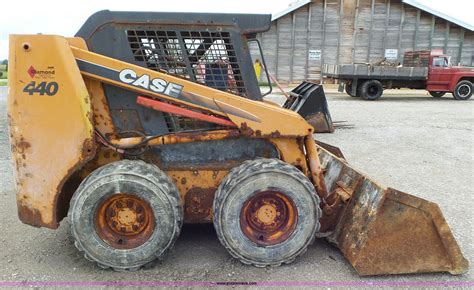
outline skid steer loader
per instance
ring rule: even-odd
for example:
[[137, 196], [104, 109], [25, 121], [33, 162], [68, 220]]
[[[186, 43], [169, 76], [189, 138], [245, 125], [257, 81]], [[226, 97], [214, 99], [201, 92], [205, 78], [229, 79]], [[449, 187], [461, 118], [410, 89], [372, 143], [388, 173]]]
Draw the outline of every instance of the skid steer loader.
[[[12, 153], [15, 168], [18, 211], [21, 221], [30, 225], [55, 229], [63, 218], [68, 217], [75, 245], [87, 258], [103, 267], [118, 270], [135, 270], [162, 257], [171, 249], [179, 234], [183, 223], [213, 223], [220, 241], [232, 256], [244, 263], [258, 267], [276, 266], [294, 261], [318, 237], [324, 237], [338, 247], [360, 275], [371, 275], [446, 271], [453, 274], [465, 273], [468, 266], [440, 210], [436, 204], [376, 183], [351, 167], [338, 148], [313, 140], [314, 128], [302, 117], [316, 113], [321, 92], [317, 85], [305, 82], [293, 92], [283, 108], [262, 98], [252, 66], [248, 43], [254, 39], [256, 33], [270, 29], [270, 15], [121, 12], [101, 11], [90, 17], [74, 38], [51, 35], [10, 35], [8, 114]], [[324, 105], [319, 110], [322, 122], [329, 125]]]

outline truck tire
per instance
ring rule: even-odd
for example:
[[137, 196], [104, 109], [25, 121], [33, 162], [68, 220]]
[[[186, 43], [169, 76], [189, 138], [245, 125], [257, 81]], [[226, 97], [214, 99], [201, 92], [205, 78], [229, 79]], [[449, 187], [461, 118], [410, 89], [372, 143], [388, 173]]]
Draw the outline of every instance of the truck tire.
[[312, 184], [306, 176], [295, 167], [276, 159], [260, 159], [246, 161], [233, 169], [223, 180], [216, 192], [213, 206], [214, 214], [214, 226], [221, 243], [233, 257], [245, 264], [252, 265], [257, 267], [276, 266], [294, 261], [296, 257], [304, 253], [309, 245], [313, 243], [320, 226], [319, 220], [321, 216], [320, 201]]
[[346, 83], [345, 88], [345, 92], [352, 97], [360, 97], [358, 93], [358, 88], [356, 91], [356, 95], [352, 94], [352, 83], [348, 82], [350, 83]]
[[442, 92], [430, 91], [429, 93], [432, 97], [436, 98], [440, 98], [446, 94], [446, 92]]
[[383, 87], [380, 81], [376, 80], [369, 80], [362, 83], [359, 90], [359, 94], [363, 99], [368, 100], [375, 100], [379, 99], [382, 95], [383, 91]]
[[183, 219], [183, 210], [177, 188], [170, 178], [156, 166], [140, 161], [122, 160], [105, 165], [92, 172], [80, 185], [71, 200], [68, 214], [72, 237], [76, 246], [88, 260], [95, 262], [102, 268], [111, 268], [117, 271], [130, 271], [137, 270], [157, 259], [162, 258], [165, 253], [171, 249], [180, 232]]
[[470, 99], [473, 93], [473, 85], [470, 81], [466, 80], [461, 80], [463, 81], [458, 82], [454, 90], [453, 95], [456, 100], [466, 100]]

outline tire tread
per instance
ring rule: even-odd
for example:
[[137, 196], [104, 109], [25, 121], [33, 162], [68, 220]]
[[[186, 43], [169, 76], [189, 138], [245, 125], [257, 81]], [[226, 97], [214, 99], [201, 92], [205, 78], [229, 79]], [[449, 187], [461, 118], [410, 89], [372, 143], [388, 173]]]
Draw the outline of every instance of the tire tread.
[[128, 160], [124, 159], [119, 161], [107, 164], [95, 170], [84, 179], [71, 199], [68, 214], [67, 215], [70, 222], [73, 214], [73, 206], [80, 194], [77, 194], [92, 184], [96, 180], [108, 176], [116, 174], [129, 174], [139, 176], [148, 179], [154, 179], [154, 182], [166, 187], [170, 202], [178, 213], [174, 226], [177, 230], [173, 232], [172, 242], [169, 248], [160, 256], [156, 255], [154, 259], [140, 266], [127, 268], [117, 267], [112, 267], [104, 264], [88, 255], [78, 239], [73, 227], [71, 225], [71, 236], [74, 240], [74, 244], [78, 251], [88, 260], [97, 264], [100, 268], [105, 269], [111, 268], [115, 271], [121, 272], [126, 271], [136, 271], [140, 269], [156, 262], [156, 260], [161, 260], [173, 247], [182, 227], [183, 221], [183, 209], [181, 204], [179, 192], [170, 177], [156, 166], [145, 162], [141, 160]]
[[[296, 179], [302, 182], [304, 186], [314, 192], [316, 214], [317, 218], [317, 222], [315, 232], [318, 232], [320, 228], [320, 224], [319, 219], [322, 215], [322, 211], [319, 205], [321, 203], [313, 185], [305, 175], [295, 167], [278, 159], [273, 159], [257, 158], [257, 159], [245, 161], [241, 165], [234, 168], [227, 174], [216, 192], [213, 206], [213, 210], [220, 208], [226, 197], [226, 193], [237, 184], [246, 178], [263, 169], [270, 169], [273, 171], [279, 171], [292, 176]], [[281, 266], [283, 264], [288, 264], [292, 262], [298, 257], [302, 255], [307, 251], [307, 247], [315, 242], [316, 234], [312, 235], [308, 243], [298, 252], [284, 260], [277, 263], [260, 263], [249, 260], [233, 251], [226, 243], [223, 238], [223, 234], [220, 225], [220, 221], [217, 210], [214, 210], [214, 224], [216, 232], [220, 242], [232, 256], [244, 264], [248, 265], [252, 265], [256, 267], [264, 267], [268, 266], [273, 267]]]

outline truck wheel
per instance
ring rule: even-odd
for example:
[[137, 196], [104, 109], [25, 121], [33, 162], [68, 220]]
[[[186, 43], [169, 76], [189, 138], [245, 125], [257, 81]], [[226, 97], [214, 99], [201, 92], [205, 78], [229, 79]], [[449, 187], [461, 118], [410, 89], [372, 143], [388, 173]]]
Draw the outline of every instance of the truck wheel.
[[321, 228], [319, 221], [321, 214], [318, 197], [312, 184], [304, 174], [296, 168], [277, 159], [258, 159], [245, 162], [231, 171], [223, 180], [216, 192], [213, 206], [214, 214], [214, 224], [219, 240], [232, 256], [243, 263], [259, 267], [276, 266], [294, 261], [296, 257], [304, 253], [309, 245], [314, 241], [316, 232]]
[[473, 85], [470, 81], [466, 80], [462, 80], [464, 81], [460, 81], [456, 86], [454, 90], [453, 95], [456, 100], [466, 100], [470, 99], [473, 93]]
[[359, 96], [357, 93], [356, 95], [352, 94], [352, 83], [346, 83], [345, 88], [345, 92], [352, 97], [359, 97]]
[[88, 260], [95, 262], [102, 268], [112, 268], [117, 271], [136, 270], [147, 264], [162, 257], [173, 245], [179, 234], [183, 219], [183, 210], [177, 188], [169, 177], [156, 166], [140, 161], [123, 160], [108, 164], [95, 170], [80, 184], [71, 201], [68, 215], [71, 228], [71, 234], [75, 242], [75, 246], [81, 251]]
[[440, 98], [445, 95], [446, 92], [440, 92], [430, 91], [429, 93], [432, 97], [436, 98]]
[[376, 80], [368, 80], [363, 83], [360, 87], [360, 95], [363, 99], [368, 100], [375, 100], [379, 99], [382, 95], [383, 91], [383, 87], [380, 81]]

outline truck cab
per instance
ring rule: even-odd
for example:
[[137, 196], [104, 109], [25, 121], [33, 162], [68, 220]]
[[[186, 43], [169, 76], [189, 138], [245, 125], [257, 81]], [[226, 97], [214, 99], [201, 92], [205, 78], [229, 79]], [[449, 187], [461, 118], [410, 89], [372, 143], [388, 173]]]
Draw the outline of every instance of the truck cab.
[[449, 92], [453, 93], [454, 98], [460, 100], [466, 100], [470, 98], [473, 92], [474, 72], [474, 68], [470, 67], [453, 66], [450, 61], [451, 57], [445, 54], [434, 52], [432, 52], [429, 62], [429, 70], [426, 84], [426, 88], [433, 97], [440, 97]]

